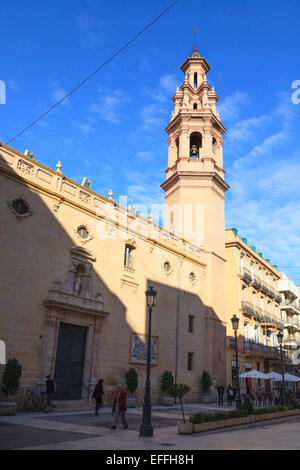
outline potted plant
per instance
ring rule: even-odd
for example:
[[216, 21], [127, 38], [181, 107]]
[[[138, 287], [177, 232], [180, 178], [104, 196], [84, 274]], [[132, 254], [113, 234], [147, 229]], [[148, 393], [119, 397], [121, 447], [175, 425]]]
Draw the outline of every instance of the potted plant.
[[12, 415], [16, 414], [17, 404], [12, 399], [17, 393], [19, 389], [20, 382], [20, 378], [22, 373], [22, 368], [19, 364], [17, 360], [14, 358], [8, 360], [7, 364], [6, 364], [2, 380], [1, 391], [8, 400], [0, 402], [0, 415]]
[[212, 384], [213, 383], [209, 373], [205, 370], [204, 370], [202, 374], [200, 379], [200, 383], [202, 388], [202, 393], [203, 393], [201, 401], [203, 402], [201, 403], [211, 403], [215, 400], [214, 399], [209, 393], [210, 388]]
[[168, 391], [170, 387], [174, 384], [174, 379], [172, 373], [172, 372], [166, 370], [163, 374], [162, 376], [161, 383], [161, 389], [165, 396], [163, 398], [163, 405], [167, 406], [171, 406], [175, 404], [175, 398], [170, 396], [168, 396]]
[[[128, 392], [132, 395], [133, 395], [137, 388], [138, 384], [138, 376], [137, 372], [134, 368], [130, 368], [126, 374], [125, 373], [125, 378]], [[135, 408], [137, 405], [137, 401], [135, 397], [128, 397], [127, 400], [127, 407], [130, 408]]]
[[190, 387], [188, 385], [184, 384], [174, 384], [169, 388], [168, 393], [168, 394], [176, 399], [177, 398], [178, 398], [181, 406], [182, 417], [183, 419], [183, 423], [178, 424], [178, 432], [181, 434], [191, 434], [193, 431], [193, 424], [189, 422], [187, 423], [185, 419], [183, 404], [182, 400], [184, 396], [185, 395], [190, 391]]

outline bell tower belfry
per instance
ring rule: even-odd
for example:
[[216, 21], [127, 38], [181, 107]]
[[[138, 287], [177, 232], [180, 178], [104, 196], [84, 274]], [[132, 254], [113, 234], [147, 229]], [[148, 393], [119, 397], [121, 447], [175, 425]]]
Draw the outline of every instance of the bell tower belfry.
[[166, 210], [165, 215], [165, 228], [176, 233], [183, 238], [189, 241], [202, 246], [207, 250], [215, 252], [225, 257], [225, 242], [224, 193], [230, 188], [224, 180], [223, 157], [223, 135], [226, 131], [220, 119], [217, 107], [218, 97], [213, 87], [209, 85], [206, 76], [210, 69], [208, 62], [198, 53], [196, 41], [192, 53], [180, 68], [185, 74], [183, 85], [177, 89], [173, 97], [174, 107], [169, 124], [166, 130], [169, 136], [168, 167], [166, 171], [166, 180], [161, 186], [165, 193]]

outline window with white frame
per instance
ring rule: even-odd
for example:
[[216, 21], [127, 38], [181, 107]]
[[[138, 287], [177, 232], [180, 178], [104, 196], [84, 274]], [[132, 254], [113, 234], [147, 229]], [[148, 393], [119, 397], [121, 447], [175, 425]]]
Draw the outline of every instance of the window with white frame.
[[132, 245], [126, 244], [125, 247], [124, 262], [124, 266], [131, 268], [133, 268], [134, 255], [134, 251], [135, 249]]
[[244, 256], [242, 253], [240, 256], [240, 268], [241, 274], [244, 274]]
[[254, 279], [254, 264], [255, 263], [251, 262], [251, 275], [253, 281]]

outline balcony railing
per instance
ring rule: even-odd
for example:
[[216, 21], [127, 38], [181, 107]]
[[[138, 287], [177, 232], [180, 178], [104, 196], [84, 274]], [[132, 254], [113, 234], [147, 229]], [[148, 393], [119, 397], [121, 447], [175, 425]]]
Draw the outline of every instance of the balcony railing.
[[261, 292], [265, 294], [266, 295], [267, 295], [269, 291], [268, 286], [264, 281], [261, 284], [260, 291], [261, 289]]
[[268, 346], [249, 340], [248, 341], [244, 341], [244, 351], [253, 352], [259, 354], [265, 355], [278, 357], [279, 356], [279, 352], [277, 348], [276, 347]]
[[281, 303], [280, 308], [283, 310], [288, 310], [294, 313], [299, 314], [300, 312], [300, 307], [298, 303], [294, 302], [289, 302], [285, 300]]
[[252, 318], [255, 313], [254, 307], [253, 307], [252, 303], [245, 301], [243, 301], [242, 304], [242, 310], [244, 314], [245, 315], [251, 318]]
[[275, 300], [279, 303], [283, 302], [282, 301], [282, 297], [280, 295], [276, 294], [275, 296]]
[[254, 288], [259, 289], [260, 289], [261, 285], [261, 281], [258, 277], [254, 275], [253, 277], [252, 275], [252, 279], [251, 284]]
[[241, 268], [240, 273], [241, 278], [248, 284], [250, 284], [252, 280], [251, 272], [246, 268]]
[[269, 286], [268, 288], [268, 292], [267, 294], [271, 299], [275, 299], [276, 295], [276, 293], [273, 288]]

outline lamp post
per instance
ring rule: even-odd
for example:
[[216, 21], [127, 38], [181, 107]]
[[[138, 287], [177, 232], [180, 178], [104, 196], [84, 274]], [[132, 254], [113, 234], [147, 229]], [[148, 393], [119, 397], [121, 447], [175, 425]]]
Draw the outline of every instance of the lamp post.
[[239, 371], [238, 353], [237, 340], [237, 332], [239, 325], [239, 318], [234, 314], [232, 318], [231, 317], [232, 327], [233, 328], [235, 335], [235, 347], [236, 367], [236, 409], [241, 409], [241, 399], [240, 392]]
[[281, 365], [282, 381], [281, 396], [282, 394], [282, 404], [285, 405], [286, 403], [286, 392], [285, 383], [284, 370], [283, 351], [282, 347], [283, 339], [283, 335], [280, 331], [277, 335], [277, 339], [280, 346]]
[[145, 392], [143, 410], [143, 423], [140, 427], [139, 436], [144, 437], [153, 436], [153, 428], [151, 422], [151, 410], [150, 393], [151, 389], [150, 384], [150, 368], [151, 346], [151, 325], [152, 309], [155, 305], [155, 300], [157, 293], [153, 287], [149, 287], [147, 291], [145, 292], [147, 301], [148, 313], [148, 331], [147, 336], [148, 340], [147, 353], [146, 383], [145, 388]]

